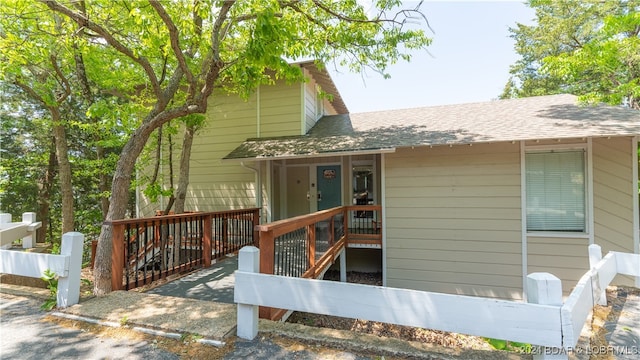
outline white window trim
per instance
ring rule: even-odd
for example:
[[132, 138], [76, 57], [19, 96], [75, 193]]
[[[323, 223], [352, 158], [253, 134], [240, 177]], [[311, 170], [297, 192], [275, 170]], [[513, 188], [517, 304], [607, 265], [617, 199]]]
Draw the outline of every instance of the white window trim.
[[[593, 231], [594, 222], [593, 217], [593, 193], [592, 170], [592, 147], [591, 138], [588, 138], [586, 143], [570, 144], [538, 145], [525, 145], [522, 149], [523, 153], [521, 155], [523, 172], [521, 177], [522, 195], [523, 232], [525, 236], [530, 237], [565, 238], [584, 238], [589, 239], [589, 243], [592, 244], [594, 240]], [[525, 157], [526, 153], [545, 152], [554, 151], [552, 150], [564, 151], [579, 150], [583, 150], [585, 154], [585, 217], [585, 232], [580, 232], [528, 231], [526, 220], [526, 168]]]

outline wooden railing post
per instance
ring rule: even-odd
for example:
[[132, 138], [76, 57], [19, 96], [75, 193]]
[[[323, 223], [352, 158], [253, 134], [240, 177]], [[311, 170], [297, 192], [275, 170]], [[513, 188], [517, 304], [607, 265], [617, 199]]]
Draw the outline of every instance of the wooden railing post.
[[314, 268], [315, 266], [316, 234], [315, 223], [313, 224], [307, 225], [307, 239], [309, 246], [307, 253], [307, 257], [309, 268]]
[[334, 245], [335, 243], [335, 220], [335, 216], [332, 216], [329, 221], [329, 245], [330, 247]]
[[345, 239], [345, 247], [349, 246], [348, 245], [349, 239], [349, 229], [348, 225], [349, 217], [349, 207], [345, 205], [343, 212], [343, 231]]
[[259, 241], [260, 243], [260, 237], [259, 232], [256, 228], [260, 223], [260, 210], [256, 208], [256, 209], [253, 210], [252, 222], [253, 236], [253, 240], [254, 246], [255, 246], [259, 248], [260, 246]]
[[[274, 255], [275, 247], [274, 240], [275, 240], [273, 231], [269, 231], [261, 231], [259, 234], [260, 252], [259, 250], [260, 258], [260, 273], [265, 274], [274, 274]], [[271, 319], [272, 308], [268, 307], [261, 306], [259, 309], [259, 314], [260, 318]]]
[[112, 226], [112, 275], [111, 282], [113, 291], [123, 289], [123, 272], [125, 263], [124, 252], [124, 240], [125, 224], [116, 224]]
[[222, 247], [225, 253], [229, 247], [228, 240], [228, 221], [229, 217], [226, 214], [221, 217], [222, 224], [221, 229], [222, 227]]
[[202, 240], [203, 244], [203, 267], [211, 267], [212, 255], [212, 214], [208, 214], [204, 216], [203, 223], [203, 235]]

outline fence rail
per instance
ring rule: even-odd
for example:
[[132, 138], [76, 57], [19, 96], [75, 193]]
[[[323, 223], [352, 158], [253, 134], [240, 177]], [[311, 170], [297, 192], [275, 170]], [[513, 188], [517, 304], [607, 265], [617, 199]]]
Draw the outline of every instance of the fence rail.
[[243, 246], [256, 244], [257, 237], [254, 228], [259, 223], [259, 208], [202, 213], [191, 213], [112, 221], [113, 231], [112, 275], [112, 289], [116, 290], [123, 289], [127, 290], [145, 285], [174, 273], [186, 271], [202, 266], [209, 267], [212, 260], [240, 250]]
[[11, 250], [0, 250], [0, 273], [12, 274], [17, 275], [38, 278], [42, 277], [44, 272], [47, 270], [54, 272], [58, 277], [57, 306], [62, 308], [73, 305], [78, 303], [80, 292], [80, 281], [84, 238], [83, 234], [75, 232], [69, 232], [62, 235], [61, 251], [60, 255], [33, 253]]
[[22, 222], [12, 222], [12, 215], [8, 213], [0, 213], [0, 248], [5, 249], [10, 247], [14, 241], [21, 239], [23, 248], [29, 248], [34, 247], [36, 230], [42, 226], [42, 222], [36, 222], [36, 213], [32, 212], [27, 212], [22, 214]]
[[566, 359], [568, 353], [577, 343], [580, 332], [591, 309], [598, 302], [607, 301], [602, 297], [603, 291], [617, 273], [640, 277], [640, 255], [611, 252], [602, 259], [599, 245], [591, 245], [589, 249], [592, 269], [583, 276], [567, 300], [563, 304], [561, 281], [549, 273], [532, 273], [527, 278], [527, 290], [530, 303], [373, 286], [277, 276], [257, 273], [262, 249], [247, 247], [240, 251], [239, 268], [235, 276], [235, 301], [238, 305], [238, 336], [247, 339], [253, 339], [257, 334], [258, 306], [262, 306], [391, 323], [529, 343], [539, 346], [565, 349], [564, 353], [556, 351], [539, 351], [543, 359], [546, 354], [555, 354], [554, 359]]

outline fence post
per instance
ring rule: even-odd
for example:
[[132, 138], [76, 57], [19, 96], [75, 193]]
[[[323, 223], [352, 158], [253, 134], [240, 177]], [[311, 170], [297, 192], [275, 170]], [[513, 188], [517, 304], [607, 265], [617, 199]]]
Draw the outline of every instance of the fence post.
[[62, 235], [61, 255], [69, 257], [68, 268], [64, 277], [60, 277], [58, 281], [57, 298], [57, 306], [63, 308], [73, 305], [78, 303], [80, 292], [80, 281], [82, 262], [84, 239], [84, 234], [77, 232], [69, 232]]
[[0, 213], [0, 224], [5, 223], [11, 223], [12, 219], [12, 215], [9, 213]]
[[[252, 340], [257, 336], [258, 330], [258, 311], [259, 307], [255, 305], [237, 303], [237, 336], [244, 339]], [[245, 246], [239, 251], [238, 268], [239, 271], [255, 273], [259, 273], [260, 261], [260, 250], [253, 246]]]
[[22, 214], [22, 222], [29, 225], [34, 225], [32, 230], [29, 231], [28, 235], [22, 238], [22, 247], [26, 249], [27, 248], [34, 248], [34, 237], [36, 230], [41, 226], [37, 226], [36, 221], [36, 212], [26, 212]]
[[[0, 224], [8, 224], [12, 222], [12, 215], [9, 213], [0, 213]], [[11, 239], [9, 242], [5, 241], [4, 243], [0, 243], [0, 249], [6, 249], [11, 247], [12, 241], [15, 239]], [[2, 230], [1, 226], [0, 228], [0, 232]]]
[[203, 235], [202, 239], [203, 243], [203, 257], [204, 267], [210, 267], [212, 260], [212, 240], [213, 224], [212, 220], [213, 214], [208, 214], [204, 216], [203, 225]]
[[[549, 273], [542, 273], [538, 272], [527, 275], [527, 295], [529, 303], [558, 306], [558, 313], [560, 313], [560, 308], [562, 305], [562, 285], [560, 279]], [[551, 359], [568, 359], [568, 354], [562, 349], [543, 347], [539, 347], [533, 357], [534, 360]]]
[[[599, 278], [599, 274], [594, 271], [594, 277], [592, 277], [593, 295], [598, 305], [607, 305], [606, 292], [606, 288], [601, 288]], [[590, 269], [593, 270], [598, 263], [602, 260], [602, 254], [601, 247], [596, 244], [592, 244], [588, 246], [589, 261]]]

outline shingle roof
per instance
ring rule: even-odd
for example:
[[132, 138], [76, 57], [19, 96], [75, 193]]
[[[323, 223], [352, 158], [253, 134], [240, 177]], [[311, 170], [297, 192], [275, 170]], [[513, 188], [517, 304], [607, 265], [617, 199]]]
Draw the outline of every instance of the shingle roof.
[[411, 146], [459, 144], [545, 139], [610, 136], [640, 135], [640, 111], [619, 107], [601, 105], [595, 106], [579, 105], [575, 96], [563, 94], [497, 101], [372, 112], [344, 115], [324, 116], [305, 136], [249, 139], [224, 158], [229, 159], [280, 158], [317, 155], [340, 152], [370, 151]]

